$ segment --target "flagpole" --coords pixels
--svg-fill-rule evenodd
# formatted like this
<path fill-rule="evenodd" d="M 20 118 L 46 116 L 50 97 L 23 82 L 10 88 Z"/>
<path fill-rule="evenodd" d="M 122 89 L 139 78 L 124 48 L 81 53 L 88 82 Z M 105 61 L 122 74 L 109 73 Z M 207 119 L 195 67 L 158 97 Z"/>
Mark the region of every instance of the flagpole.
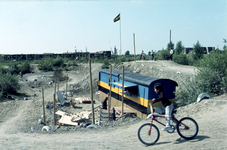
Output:
<path fill-rule="evenodd" d="M 120 27 L 119 27 L 120 28 L 120 56 L 122 51 L 122 43 L 121 43 L 121 18 L 120 18 Z M 121 17 L 121 16 L 120 16 Z"/>

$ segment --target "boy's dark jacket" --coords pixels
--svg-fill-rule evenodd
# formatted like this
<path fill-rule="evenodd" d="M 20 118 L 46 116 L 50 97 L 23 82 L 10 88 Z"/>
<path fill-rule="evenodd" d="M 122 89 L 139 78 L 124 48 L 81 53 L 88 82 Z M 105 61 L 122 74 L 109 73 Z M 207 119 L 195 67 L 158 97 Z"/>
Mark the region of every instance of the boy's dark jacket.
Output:
<path fill-rule="evenodd" d="M 171 104 L 171 103 L 168 99 L 163 91 L 158 93 L 158 99 L 157 97 L 153 103 L 160 101 L 161 101 L 164 107 L 165 107 Z"/>

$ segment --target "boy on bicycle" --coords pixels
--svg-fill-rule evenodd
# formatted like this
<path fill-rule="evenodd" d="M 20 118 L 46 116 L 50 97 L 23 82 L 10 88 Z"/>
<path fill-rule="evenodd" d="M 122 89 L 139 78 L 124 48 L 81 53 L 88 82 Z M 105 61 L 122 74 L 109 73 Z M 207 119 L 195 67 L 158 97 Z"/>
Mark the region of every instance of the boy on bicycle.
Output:
<path fill-rule="evenodd" d="M 164 92 L 163 93 L 163 88 L 161 84 L 160 83 L 156 83 L 154 87 L 154 91 L 158 94 L 158 98 L 154 98 L 152 99 L 152 103 L 154 103 L 160 101 L 161 101 L 163 106 L 161 107 L 154 107 L 155 112 L 160 113 L 160 111 L 163 112 L 165 112 L 166 120 L 166 127 L 161 130 L 166 131 L 170 129 L 171 129 L 170 124 L 170 119 L 172 115 L 173 105 L 166 96 Z"/>

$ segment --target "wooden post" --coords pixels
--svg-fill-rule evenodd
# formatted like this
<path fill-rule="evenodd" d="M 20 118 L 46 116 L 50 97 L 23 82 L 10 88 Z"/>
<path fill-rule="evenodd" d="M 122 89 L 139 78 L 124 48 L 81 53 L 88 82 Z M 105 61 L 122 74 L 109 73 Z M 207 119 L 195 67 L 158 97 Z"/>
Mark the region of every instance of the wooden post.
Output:
<path fill-rule="evenodd" d="M 56 99 L 55 95 L 56 95 L 54 92 L 53 97 L 53 116 L 54 120 L 53 118 L 54 124 L 55 125 L 56 125 L 55 116 L 55 97 Z"/>
<path fill-rule="evenodd" d="M 57 91 L 59 91 L 59 77 L 57 80 L 58 84 L 57 87 Z"/>
<path fill-rule="evenodd" d="M 44 125 L 45 123 L 45 113 L 44 100 L 44 91 L 42 87 L 42 93 L 43 105 L 43 113 Z"/>
<path fill-rule="evenodd" d="M 57 82 L 58 82 L 57 85 L 57 91 L 59 91 L 59 79 L 58 77 Z M 57 101 L 60 102 L 59 97 Z M 56 94 L 56 93 L 55 92 L 55 94 Z"/>
<path fill-rule="evenodd" d="M 55 83 L 54 88 L 55 86 L 54 90 L 54 94 L 56 94 L 56 80 Z"/>
<path fill-rule="evenodd" d="M 134 61 L 136 61 L 135 52 L 136 51 L 135 48 L 135 33 L 133 33 L 133 41 L 134 45 L 133 43 L 134 47 Z"/>
<path fill-rule="evenodd" d="M 124 66 L 122 66 L 122 114 L 121 115 L 125 114 L 124 113 Z"/>
<path fill-rule="evenodd" d="M 108 121 L 110 121 L 110 115 L 111 101 L 111 92 L 112 88 L 111 90 L 112 84 L 111 85 L 112 79 L 112 70 L 111 65 L 109 66 L 110 70 L 110 80 L 109 78 L 110 82 L 110 88 L 108 100 Z"/>
<path fill-rule="evenodd" d="M 67 99 L 67 93 L 68 81 L 68 75 L 67 73 L 66 82 L 66 88 L 65 92 L 66 94 L 66 101 Z"/>
<path fill-rule="evenodd" d="M 93 96 L 92 82 L 92 78 L 91 67 L 91 60 L 89 60 L 89 69 L 90 83 L 90 93 L 91 97 L 92 111 L 92 123 L 95 124 L 95 118 L 94 113 L 94 109 Z"/>

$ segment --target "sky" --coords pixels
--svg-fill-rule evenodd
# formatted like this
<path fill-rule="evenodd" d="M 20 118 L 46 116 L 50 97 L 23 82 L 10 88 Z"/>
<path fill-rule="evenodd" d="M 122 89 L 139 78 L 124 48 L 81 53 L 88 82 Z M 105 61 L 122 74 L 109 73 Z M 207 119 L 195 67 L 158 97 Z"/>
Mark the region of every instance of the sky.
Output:
<path fill-rule="evenodd" d="M 135 50 L 138 55 L 143 49 L 145 53 L 152 50 L 157 51 L 162 49 L 166 49 L 167 45 L 170 40 L 170 29 L 171 31 L 171 40 L 176 47 L 178 41 L 182 41 L 183 46 L 188 47 L 192 47 L 198 42 L 205 47 L 213 47 L 223 49 L 223 38 L 227 39 L 227 0 L 148 0 L 58 0 L 0 0 L 0 54 L 33 54 L 52 53 L 75 52 L 75 50 L 85 52 L 85 51 L 92 52 L 112 50 L 116 47 L 119 53 L 123 54 L 127 51 L 130 51 L 130 54 L 134 54 L 134 49 L 133 34 L 135 34 Z M 112 21 L 119 13 L 121 18 L 116 22 Z"/>

